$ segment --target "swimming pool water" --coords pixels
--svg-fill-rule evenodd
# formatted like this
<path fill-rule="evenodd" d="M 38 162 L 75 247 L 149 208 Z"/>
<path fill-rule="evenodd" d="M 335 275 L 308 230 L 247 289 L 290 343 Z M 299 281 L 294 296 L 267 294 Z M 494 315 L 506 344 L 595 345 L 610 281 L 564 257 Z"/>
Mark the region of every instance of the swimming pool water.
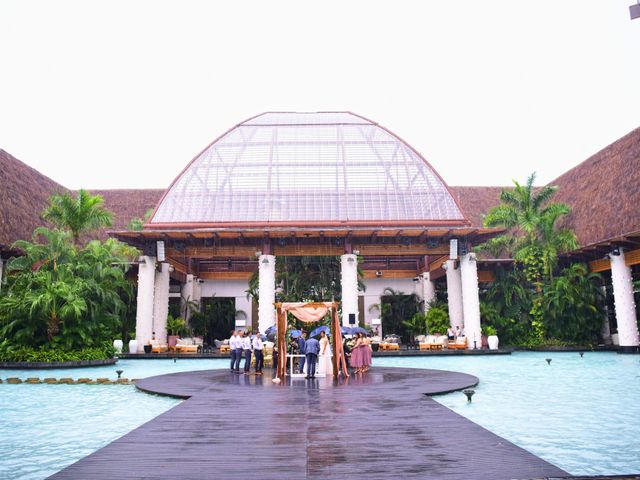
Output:
<path fill-rule="evenodd" d="M 472 401 L 468 403 L 464 394 L 459 392 L 433 398 L 439 402 L 478 424 L 575 475 L 640 473 L 640 357 L 606 352 L 586 352 L 582 358 L 578 353 L 515 352 L 509 356 L 376 358 L 373 365 L 444 369 L 473 374 L 481 380 Z M 547 365 L 546 358 L 552 358 L 551 364 Z"/>
<path fill-rule="evenodd" d="M 473 374 L 481 379 L 472 403 L 467 403 L 465 396 L 459 392 L 433 398 L 447 407 L 575 475 L 618 474 L 640 472 L 640 356 L 586 352 L 582 358 L 578 353 L 543 353 L 517 352 L 511 355 L 489 356 L 447 356 L 374 358 L 374 366 L 389 366 L 453 370 Z M 0 478 L 41 479 L 80 459 L 179 403 L 178 400 L 141 393 L 131 386 L 69 385 L 0 385 Z M 117 365 L 82 369 L 46 370 L 0 370 L 0 378 L 11 377 L 103 377 L 116 378 L 116 370 L 123 369 L 123 377 L 138 378 L 181 371 L 228 368 L 228 361 L 223 359 L 178 359 L 175 363 L 171 360 L 120 360 Z M 544 358 L 552 358 L 550 366 Z"/>

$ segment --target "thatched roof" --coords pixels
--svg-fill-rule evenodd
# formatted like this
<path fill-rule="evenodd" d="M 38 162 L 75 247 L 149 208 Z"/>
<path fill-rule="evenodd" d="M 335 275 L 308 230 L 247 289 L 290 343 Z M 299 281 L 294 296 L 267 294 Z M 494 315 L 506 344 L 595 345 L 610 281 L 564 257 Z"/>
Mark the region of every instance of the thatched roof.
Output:
<path fill-rule="evenodd" d="M 591 244 L 640 230 L 640 128 L 637 128 L 554 180 L 549 184 L 558 186 L 558 191 L 553 200 L 567 203 L 572 209 L 572 213 L 567 219 L 565 225 L 574 229 L 579 241 L 582 246 Z"/>
<path fill-rule="evenodd" d="M 500 201 L 499 197 L 502 190 L 510 187 L 500 187 L 496 186 L 486 187 L 464 186 L 449 186 L 449 187 L 462 209 L 464 213 L 471 222 L 472 226 L 479 227 L 483 225 L 484 216 L 492 208 L 499 205 Z"/>
<path fill-rule="evenodd" d="M 20 161 L 0 148 L 0 241 L 0 251 L 8 251 L 11 244 L 19 239 L 31 239 L 32 233 L 35 228 L 45 224 L 40 215 L 48 203 L 48 199 L 51 194 L 58 193 L 65 191 L 64 187 Z"/>
<path fill-rule="evenodd" d="M 165 189 L 113 189 L 111 190 L 87 190 L 93 195 L 101 195 L 104 199 L 104 204 L 105 208 L 114 214 L 114 219 L 113 226 L 108 229 L 103 229 L 90 235 L 93 238 L 107 239 L 106 230 L 125 230 L 133 218 L 143 218 L 147 211 L 155 207 L 164 193 Z"/>

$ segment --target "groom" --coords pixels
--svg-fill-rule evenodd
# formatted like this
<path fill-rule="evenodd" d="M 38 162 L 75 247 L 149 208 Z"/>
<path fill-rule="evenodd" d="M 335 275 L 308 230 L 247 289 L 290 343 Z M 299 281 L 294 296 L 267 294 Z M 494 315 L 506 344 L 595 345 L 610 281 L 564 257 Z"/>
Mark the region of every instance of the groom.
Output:
<path fill-rule="evenodd" d="M 320 350 L 320 346 L 318 340 L 312 337 L 310 337 L 305 344 L 305 351 L 307 367 L 307 376 L 304 378 L 315 378 L 315 374 L 317 358 Z"/>

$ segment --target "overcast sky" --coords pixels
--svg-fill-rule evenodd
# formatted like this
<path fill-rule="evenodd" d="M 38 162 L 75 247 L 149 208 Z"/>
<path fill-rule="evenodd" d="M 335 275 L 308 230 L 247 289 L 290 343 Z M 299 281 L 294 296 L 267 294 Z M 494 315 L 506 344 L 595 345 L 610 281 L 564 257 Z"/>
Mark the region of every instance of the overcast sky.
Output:
<path fill-rule="evenodd" d="M 546 183 L 640 125 L 640 20 L 630 21 L 628 6 L 637 0 L 571 0 L 311 1 L 56 1 L 2 0 L 0 7 L 0 147 L 68 188 L 164 188 L 201 149 L 230 127 L 259 112 L 274 110 L 351 110 L 384 125 L 420 151 L 450 185 L 506 185 L 537 170 L 539 183 Z"/>

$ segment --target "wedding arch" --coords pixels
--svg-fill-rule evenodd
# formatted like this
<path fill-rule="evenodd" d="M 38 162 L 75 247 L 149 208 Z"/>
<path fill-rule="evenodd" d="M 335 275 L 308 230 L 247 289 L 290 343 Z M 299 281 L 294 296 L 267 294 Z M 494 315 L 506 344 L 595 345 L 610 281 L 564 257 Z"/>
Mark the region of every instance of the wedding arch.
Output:
<path fill-rule="evenodd" d="M 275 303 L 277 315 L 277 341 L 279 356 L 278 354 L 277 376 L 280 380 L 284 380 L 286 369 L 287 357 L 286 332 L 288 323 L 287 318 L 288 313 L 290 313 L 299 320 L 305 323 L 311 323 L 319 321 L 329 313 L 331 318 L 330 328 L 331 332 L 330 336 L 333 354 L 332 360 L 333 376 L 336 380 L 341 370 L 345 377 L 349 377 L 344 353 L 340 323 L 338 315 L 338 302 L 286 302 L 284 303 Z"/>

